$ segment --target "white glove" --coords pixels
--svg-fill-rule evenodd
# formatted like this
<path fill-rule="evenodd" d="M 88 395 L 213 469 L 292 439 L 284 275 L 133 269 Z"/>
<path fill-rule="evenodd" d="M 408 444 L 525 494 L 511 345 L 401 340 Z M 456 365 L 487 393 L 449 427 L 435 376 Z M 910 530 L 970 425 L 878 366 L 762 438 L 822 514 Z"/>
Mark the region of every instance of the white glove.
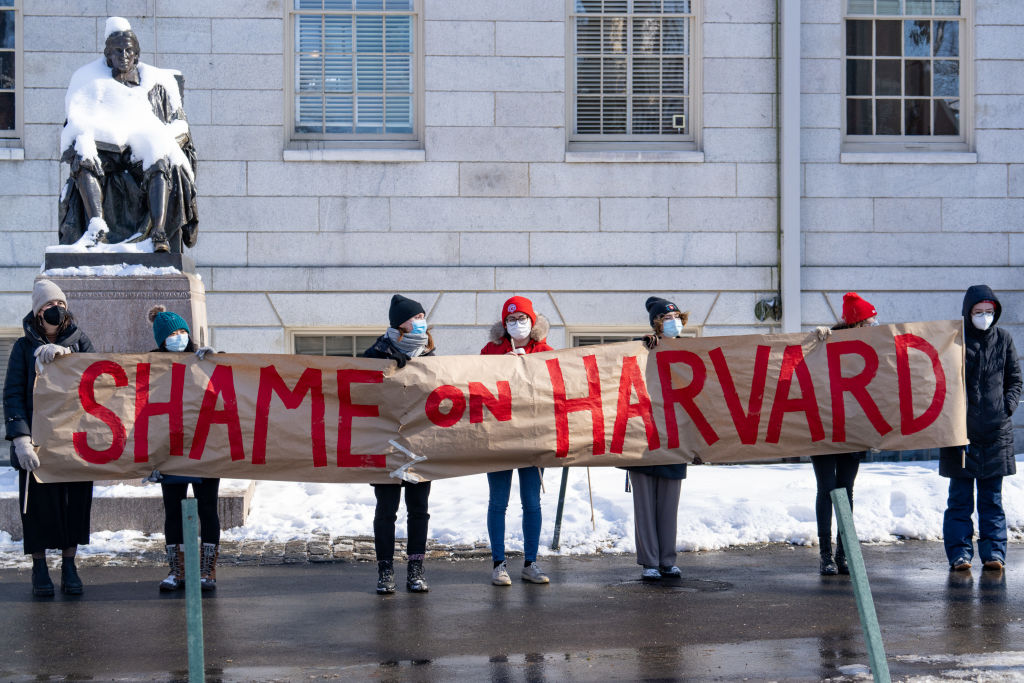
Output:
<path fill-rule="evenodd" d="M 828 327 L 824 326 L 818 326 L 815 330 L 816 335 L 818 340 L 822 342 L 826 341 L 831 334 L 832 330 Z"/>
<path fill-rule="evenodd" d="M 44 344 L 37 348 L 34 353 L 36 360 L 36 368 L 38 373 L 42 370 L 41 366 L 50 363 L 57 357 L 73 353 L 69 347 L 53 344 Z"/>
<path fill-rule="evenodd" d="M 218 352 L 211 346 L 202 346 L 195 351 L 196 356 L 199 360 L 203 360 L 207 354 L 214 354 Z"/>
<path fill-rule="evenodd" d="M 31 472 L 40 466 L 40 462 L 31 441 L 31 436 L 18 436 L 13 439 L 15 454 L 17 456 L 20 467 L 25 470 Z"/>

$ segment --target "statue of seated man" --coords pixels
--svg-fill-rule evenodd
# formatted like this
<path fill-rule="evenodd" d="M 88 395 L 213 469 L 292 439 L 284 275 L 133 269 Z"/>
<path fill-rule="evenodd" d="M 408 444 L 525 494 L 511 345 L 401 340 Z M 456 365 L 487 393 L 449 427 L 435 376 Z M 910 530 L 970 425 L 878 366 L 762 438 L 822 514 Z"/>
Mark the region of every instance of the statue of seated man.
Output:
<path fill-rule="evenodd" d="M 61 137 L 62 161 L 71 165 L 70 175 L 59 199 L 59 243 L 91 247 L 99 243 L 139 242 L 151 238 L 155 252 L 181 253 L 183 245 L 191 248 L 196 242 L 198 225 L 195 183 L 196 157 L 182 103 L 180 73 L 139 62 L 140 44 L 128 21 L 118 16 L 107 19 L 104 56 L 78 69 L 72 77 L 66 96 L 66 121 Z"/>

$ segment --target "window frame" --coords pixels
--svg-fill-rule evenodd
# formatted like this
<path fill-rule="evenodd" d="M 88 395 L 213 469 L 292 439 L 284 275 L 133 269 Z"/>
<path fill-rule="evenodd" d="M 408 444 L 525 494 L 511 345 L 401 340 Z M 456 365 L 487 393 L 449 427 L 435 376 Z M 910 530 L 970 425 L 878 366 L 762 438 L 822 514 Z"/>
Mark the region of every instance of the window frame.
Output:
<path fill-rule="evenodd" d="M 690 72 L 689 110 L 687 114 L 690 131 L 689 135 L 671 136 L 658 136 L 623 134 L 576 134 L 576 94 L 575 7 L 575 0 L 565 0 L 566 14 L 565 30 L 566 52 L 566 92 L 565 123 L 567 150 L 571 152 L 632 151 L 698 151 L 702 149 L 703 75 L 703 0 L 692 0 L 691 13 L 689 68 Z M 627 68 L 627 83 L 631 81 L 631 68 Z M 634 12 L 630 17 L 638 16 Z"/>
<path fill-rule="evenodd" d="M 411 12 L 402 11 L 401 14 L 411 14 L 413 21 L 412 33 L 414 42 L 413 61 L 413 131 L 409 134 L 364 134 L 300 133 L 296 132 L 295 89 L 296 50 L 295 41 L 296 16 L 303 15 L 347 14 L 388 15 L 388 10 L 353 10 L 349 11 L 311 10 L 298 10 L 294 8 L 295 0 L 285 0 L 284 13 L 284 96 L 285 100 L 284 115 L 286 150 L 354 149 L 422 149 L 424 138 L 424 57 L 423 34 L 423 0 L 412 0 L 413 8 Z"/>
<path fill-rule="evenodd" d="M 14 71 L 15 83 L 13 90 L 14 96 L 14 130 L 0 130 L 0 148 L 19 146 L 23 139 L 24 125 L 24 63 L 25 55 L 23 33 L 24 14 L 21 0 L 13 0 L 12 6 L 0 8 L 6 11 L 13 11 L 15 20 L 14 38 L 15 42 L 13 52 L 15 59 Z"/>
<path fill-rule="evenodd" d="M 842 0 L 842 24 L 841 95 L 841 153 L 929 153 L 970 152 L 974 150 L 975 140 L 974 112 L 975 78 L 974 44 L 975 36 L 974 13 L 974 0 L 961 0 L 961 15 L 916 15 L 903 13 L 898 15 L 860 14 L 849 14 L 849 0 Z M 847 66 L 849 58 L 846 53 L 846 32 L 847 22 L 853 20 L 894 20 L 903 21 L 925 16 L 930 20 L 955 20 L 959 22 L 959 37 L 960 43 L 959 68 L 960 133 L 957 137 L 928 135 L 915 136 L 901 135 L 852 135 L 847 132 L 848 119 Z M 901 104 L 901 117 L 903 103 L 907 100 L 917 98 L 901 94 L 898 100 Z M 901 64 L 909 58 L 902 47 L 899 59 Z M 927 99 L 934 101 L 940 98 L 930 94 Z M 873 65 L 877 59 L 873 54 L 870 61 Z M 934 62 L 934 55 L 930 55 L 929 60 Z M 876 99 L 872 94 L 871 101 Z"/>
<path fill-rule="evenodd" d="M 291 355 L 312 355 L 310 354 L 299 354 L 296 348 L 296 339 L 303 337 L 329 337 L 334 336 L 355 338 L 360 337 L 371 337 L 375 340 L 385 332 L 382 327 L 353 326 L 351 327 L 305 327 L 287 328 L 286 333 L 286 347 Z M 355 348 L 356 356 L 328 356 L 340 358 L 358 357 L 365 349 Z"/>
<path fill-rule="evenodd" d="M 602 339 L 601 344 L 631 341 L 653 332 L 649 325 L 638 325 L 628 326 L 621 325 L 615 326 L 577 326 L 567 327 L 565 331 L 567 348 L 582 348 L 576 341 L 582 337 L 596 337 L 623 336 L 623 339 L 606 340 Z M 680 338 L 698 338 L 703 336 L 703 326 L 689 324 L 684 327 Z"/>

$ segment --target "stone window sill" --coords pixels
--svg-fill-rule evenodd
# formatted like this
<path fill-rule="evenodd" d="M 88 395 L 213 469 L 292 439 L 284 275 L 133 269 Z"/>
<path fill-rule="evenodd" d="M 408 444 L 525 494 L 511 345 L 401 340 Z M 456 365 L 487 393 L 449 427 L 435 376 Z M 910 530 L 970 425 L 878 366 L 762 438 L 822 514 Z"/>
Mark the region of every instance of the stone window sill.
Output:
<path fill-rule="evenodd" d="M 840 156 L 840 162 L 846 164 L 977 164 L 977 152 L 938 152 L 842 152 Z"/>
<path fill-rule="evenodd" d="M 621 150 L 591 151 L 565 151 L 565 163 L 702 163 L 705 159 L 704 151 L 664 150 Z"/>
<path fill-rule="evenodd" d="M 20 161 L 24 160 L 24 149 L 19 147 L 0 147 L 0 161 L 8 160 L 15 161 Z"/>
<path fill-rule="evenodd" d="M 409 162 L 425 162 L 425 150 L 421 149 L 386 148 L 323 148 L 321 149 L 284 149 L 283 154 L 283 160 L 287 162 L 319 162 L 323 161 L 392 163 Z"/>

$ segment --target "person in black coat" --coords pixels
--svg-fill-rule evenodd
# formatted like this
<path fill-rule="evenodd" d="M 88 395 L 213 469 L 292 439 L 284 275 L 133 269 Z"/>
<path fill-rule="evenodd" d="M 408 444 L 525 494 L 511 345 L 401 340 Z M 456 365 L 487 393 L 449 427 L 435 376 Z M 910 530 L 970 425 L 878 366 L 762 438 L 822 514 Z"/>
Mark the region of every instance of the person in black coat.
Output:
<path fill-rule="evenodd" d="M 374 524 L 374 537 L 378 571 L 377 594 L 395 593 L 394 568 L 395 526 L 401 495 L 404 488 L 407 511 L 407 589 L 411 592 L 425 592 L 429 590 L 423 567 L 425 555 L 429 515 L 428 510 L 430 481 L 418 482 L 397 481 L 393 484 L 373 484 L 376 501 Z M 424 310 L 422 304 L 396 293 L 391 300 L 389 312 L 389 328 L 362 356 L 370 358 L 390 359 L 397 362 L 399 368 L 403 368 L 410 359 L 423 356 L 434 356 L 435 346 L 427 327 Z"/>
<path fill-rule="evenodd" d="M 3 399 L 7 440 L 11 440 L 11 464 L 19 473 L 19 504 L 24 536 L 23 542 L 24 552 L 33 556 L 32 589 L 35 596 L 53 596 L 55 587 L 48 573 L 45 557 L 46 549 L 59 549 L 62 553 L 61 589 L 64 594 L 78 595 L 83 593 L 83 586 L 75 565 L 77 546 L 89 543 L 90 519 L 93 482 L 41 483 L 29 475 L 41 464 L 32 443 L 31 432 L 33 408 L 32 396 L 37 370 L 57 357 L 75 352 L 86 353 L 93 351 L 92 341 L 77 327 L 73 316 L 68 310 L 66 297 L 57 285 L 42 278 L 35 283 L 32 294 L 32 311 L 23 318 L 24 336 L 16 341 L 9 357 Z"/>
<path fill-rule="evenodd" d="M 952 571 L 968 571 L 973 558 L 973 526 L 971 517 L 975 507 L 974 492 L 977 487 L 977 509 L 979 520 L 978 553 L 986 570 L 1001 570 L 1006 564 L 1007 528 L 1001 500 L 1002 478 L 1016 473 L 1013 425 L 1011 417 L 1018 404 L 1022 388 L 1022 375 L 1013 340 L 1008 332 L 995 326 L 1001 315 L 1001 303 L 988 285 L 973 285 L 966 291 L 962 306 L 965 328 L 965 369 L 968 446 L 941 448 L 939 474 L 950 479 L 947 508 L 944 515 L 943 532 L 946 553 Z"/>

